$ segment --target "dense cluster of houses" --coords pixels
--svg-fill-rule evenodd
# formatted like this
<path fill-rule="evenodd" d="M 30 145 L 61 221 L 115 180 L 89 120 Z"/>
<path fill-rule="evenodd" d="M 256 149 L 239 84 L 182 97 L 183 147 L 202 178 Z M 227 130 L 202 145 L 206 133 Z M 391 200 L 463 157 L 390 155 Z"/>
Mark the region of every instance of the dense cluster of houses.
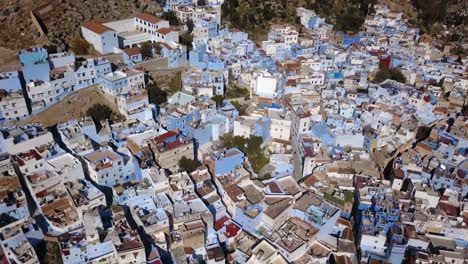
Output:
<path fill-rule="evenodd" d="M 83 36 L 101 53 L 121 53 L 127 64 L 119 67 L 102 58 L 82 59 L 70 53 L 49 54 L 45 49 L 37 47 L 20 51 L 21 70 L 0 72 L 0 117 L 3 124 L 0 130 L 0 263 L 39 263 L 41 244 L 55 245 L 56 254 L 65 263 L 346 263 L 466 263 L 468 256 L 468 121 L 465 115 L 468 84 L 467 58 L 455 58 L 446 50 L 436 49 L 430 38 L 408 24 L 403 15 L 382 5 L 376 5 L 374 14 L 366 18 L 362 32 L 354 35 L 336 31 L 312 10 L 298 8 L 296 13 L 302 26 L 278 25 L 271 28 L 266 40 L 256 45 L 245 32 L 220 28 L 220 1 L 206 0 L 207 6 L 198 6 L 196 1 L 167 0 L 166 9 L 175 11 L 180 21 L 195 21 L 193 48 L 187 55 L 186 48 L 178 43 L 178 34 L 163 19 L 145 14 L 109 23 L 87 22 L 82 25 Z M 73 92 L 95 84 L 117 103 L 125 121 L 97 121 L 87 116 L 46 128 L 40 124 L 12 125 L 9 121 L 21 120 L 41 111 Z M 137 68 L 142 59 L 137 45 L 147 41 L 164 43 L 170 50 L 177 46 L 184 59 L 172 65 L 187 65 L 181 76 L 182 89 L 168 97 L 166 102 L 158 106 L 149 104 L 144 72 Z M 402 72 L 405 82 L 388 79 L 378 83 L 372 81 L 382 66 Z M 250 144 L 231 146 L 225 138 L 256 140 L 258 147 L 252 151 Z M 233 99 L 214 100 L 240 87 L 248 93 Z M 258 156 L 266 157 L 267 162 L 257 169 Z M 190 171 L 187 162 L 197 164 Z"/>

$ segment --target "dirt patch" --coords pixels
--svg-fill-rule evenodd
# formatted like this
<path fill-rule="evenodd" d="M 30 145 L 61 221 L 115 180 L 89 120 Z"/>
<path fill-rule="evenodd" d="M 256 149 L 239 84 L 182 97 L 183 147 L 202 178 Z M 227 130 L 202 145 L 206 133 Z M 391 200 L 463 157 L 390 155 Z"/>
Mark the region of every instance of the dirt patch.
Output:
<path fill-rule="evenodd" d="M 159 72 L 155 72 L 149 73 L 149 74 L 158 87 L 167 92 L 171 95 L 175 93 L 181 89 L 182 85 L 181 75 L 181 71 L 163 71 Z"/>
<path fill-rule="evenodd" d="M 42 112 L 32 116 L 20 123 L 40 123 L 46 126 L 49 126 L 86 116 L 86 112 L 88 108 L 97 103 L 108 105 L 114 112 L 118 113 L 118 109 L 113 97 L 105 93 L 97 86 L 92 86 L 73 93 L 66 97 L 61 101 L 51 106 Z"/>
<path fill-rule="evenodd" d="M 18 51 L 1 47 L 0 48 L 0 69 L 5 71 L 10 70 L 19 69 L 21 65 L 20 64 L 18 59 L 17 58 Z"/>

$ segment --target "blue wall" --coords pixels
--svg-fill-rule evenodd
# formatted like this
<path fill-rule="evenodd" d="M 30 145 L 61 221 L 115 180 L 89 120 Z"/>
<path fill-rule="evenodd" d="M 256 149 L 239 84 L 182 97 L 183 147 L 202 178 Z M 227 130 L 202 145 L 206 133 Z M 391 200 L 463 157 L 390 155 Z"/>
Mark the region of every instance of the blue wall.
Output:
<path fill-rule="evenodd" d="M 50 67 L 48 60 L 48 54 L 47 50 L 39 48 L 33 48 L 31 49 L 24 50 L 20 52 L 19 57 L 22 67 L 24 78 L 26 82 L 32 81 L 36 81 L 40 80 L 41 81 L 46 82 L 50 81 L 49 73 Z"/>
<path fill-rule="evenodd" d="M 198 109 L 186 115 L 179 117 L 175 117 L 170 115 L 163 117 L 168 120 L 167 126 L 166 129 L 169 130 L 179 130 L 181 134 L 192 137 L 190 133 L 192 129 L 189 124 L 193 122 L 198 122 L 201 118 L 200 110 Z"/>
<path fill-rule="evenodd" d="M 262 144 L 266 143 L 266 142 L 270 137 L 270 131 L 271 121 L 270 119 L 266 117 L 263 117 L 255 123 L 255 136 L 258 136 L 263 138 L 263 140 Z"/>
<path fill-rule="evenodd" d="M 225 151 L 225 155 L 230 153 L 234 151 L 238 151 L 240 153 L 229 157 L 220 157 L 221 153 L 214 154 L 218 155 L 219 159 L 215 161 L 215 175 L 223 175 L 228 173 L 235 169 L 235 168 L 240 166 L 243 164 L 244 156 L 243 152 L 236 148 L 232 148 Z"/>

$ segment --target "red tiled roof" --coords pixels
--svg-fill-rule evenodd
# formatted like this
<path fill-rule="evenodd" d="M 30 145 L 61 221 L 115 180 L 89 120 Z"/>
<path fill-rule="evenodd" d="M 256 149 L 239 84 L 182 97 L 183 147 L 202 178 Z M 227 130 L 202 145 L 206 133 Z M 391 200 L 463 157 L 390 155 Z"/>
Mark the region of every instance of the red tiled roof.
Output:
<path fill-rule="evenodd" d="M 447 114 L 448 112 L 448 108 L 446 107 L 435 107 L 433 110 L 434 113 L 440 113 Z"/>
<path fill-rule="evenodd" d="M 172 149 L 176 148 L 185 144 L 185 142 L 184 142 L 179 138 L 178 140 L 171 142 L 167 143 L 167 149 L 171 150 Z"/>
<path fill-rule="evenodd" d="M 189 247 L 184 247 L 184 253 L 187 255 L 192 255 L 193 251 L 193 248 Z"/>
<path fill-rule="evenodd" d="M 404 179 L 405 177 L 405 172 L 402 170 L 398 168 L 394 168 L 393 171 L 395 178 L 400 179 Z"/>
<path fill-rule="evenodd" d="M 379 62 L 383 63 L 388 69 L 390 66 L 391 60 L 392 59 L 388 57 L 386 58 L 381 58 L 380 57 Z"/>
<path fill-rule="evenodd" d="M 136 47 L 132 47 L 134 48 L 130 48 L 124 49 L 124 51 L 127 55 L 132 56 L 136 55 L 141 54 L 140 49 Z"/>
<path fill-rule="evenodd" d="M 178 135 L 178 133 L 174 131 L 169 131 L 161 135 L 154 138 L 153 139 L 154 142 L 156 143 L 160 143 L 164 141 L 165 139 Z"/>
<path fill-rule="evenodd" d="M 233 184 L 224 188 L 230 198 L 235 202 L 238 202 L 238 198 L 236 198 L 244 192 L 235 184 Z"/>
<path fill-rule="evenodd" d="M 310 187 L 310 186 L 314 186 L 318 181 L 317 177 L 313 175 L 310 175 L 306 180 L 305 179 L 303 183 L 307 186 Z"/>
<path fill-rule="evenodd" d="M 271 192 L 274 193 L 282 193 L 281 189 L 280 188 L 276 182 L 270 182 L 268 185 L 270 189 Z"/>
<path fill-rule="evenodd" d="M 229 220 L 229 217 L 228 216 L 224 216 L 218 220 L 214 223 L 214 228 L 217 232 L 218 231 L 223 227 L 224 227 L 225 223 Z"/>
<path fill-rule="evenodd" d="M 237 225 L 233 223 L 230 223 L 226 228 L 226 233 L 225 233 L 227 238 L 231 238 L 237 236 L 241 228 Z"/>
<path fill-rule="evenodd" d="M 108 31 L 112 31 L 112 29 L 106 26 L 101 23 L 94 21 L 87 21 L 82 24 L 83 27 L 98 34 L 101 34 Z"/>
<path fill-rule="evenodd" d="M 158 17 L 143 13 L 138 13 L 136 17 L 140 19 L 153 24 L 158 23 L 161 21 L 162 21 L 162 19 Z"/>
<path fill-rule="evenodd" d="M 160 33 L 164 35 L 165 35 L 172 32 L 173 31 L 169 28 L 162 28 L 156 31 Z"/>

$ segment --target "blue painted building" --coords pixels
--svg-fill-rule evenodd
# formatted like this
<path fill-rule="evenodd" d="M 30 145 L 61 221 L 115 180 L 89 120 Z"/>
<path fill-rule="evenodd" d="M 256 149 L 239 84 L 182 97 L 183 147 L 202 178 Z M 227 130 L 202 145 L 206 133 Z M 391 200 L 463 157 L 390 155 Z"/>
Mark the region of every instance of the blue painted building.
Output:
<path fill-rule="evenodd" d="M 5 72 L 0 72 L 0 87 L 8 92 L 17 91 L 21 91 L 22 87 L 20 79 L 17 71 L 7 71 Z"/>
<path fill-rule="evenodd" d="M 191 111 L 187 112 L 181 112 L 179 108 L 174 109 L 169 109 L 169 112 L 165 109 L 161 109 L 161 114 L 159 118 L 161 123 L 168 130 L 177 130 L 183 135 L 191 137 L 193 136 L 191 134 L 193 129 L 191 124 L 201 121 L 201 116 L 200 109 L 195 109 Z"/>
<path fill-rule="evenodd" d="M 326 123 L 322 122 L 321 122 L 314 124 L 311 128 L 311 136 L 313 137 L 320 138 L 322 145 L 330 146 L 334 144 L 335 140 L 334 136 L 331 133 L 329 128 Z"/>
<path fill-rule="evenodd" d="M 196 128 L 188 129 L 191 130 L 187 136 L 191 136 L 193 138 L 194 142 L 197 146 L 203 145 L 211 141 L 212 141 L 212 124 L 208 123 L 203 126 L 201 126 Z"/>
<path fill-rule="evenodd" d="M 254 136 L 262 137 L 263 140 L 262 145 L 263 145 L 268 141 L 270 137 L 270 133 L 271 121 L 268 117 L 263 117 L 261 118 L 255 122 L 254 127 Z"/>
<path fill-rule="evenodd" d="M 353 44 L 358 43 L 361 41 L 361 37 L 360 34 L 350 35 L 349 35 L 341 31 L 336 33 L 337 37 L 337 39 L 341 39 L 338 42 L 338 44 L 345 48 Z"/>
<path fill-rule="evenodd" d="M 237 168 L 242 166 L 244 159 L 245 154 L 238 149 L 234 147 L 223 152 L 217 152 L 211 155 L 211 159 L 213 163 L 213 169 L 216 176 L 228 174 Z"/>
<path fill-rule="evenodd" d="M 38 81 L 49 82 L 50 80 L 49 71 L 50 73 L 50 67 L 48 59 L 48 53 L 46 49 L 35 47 L 37 48 L 31 48 L 25 49 L 20 51 L 19 55 L 19 59 L 21 63 L 22 67 L 23 75 L 26 82 L 34 81 Z"/>

